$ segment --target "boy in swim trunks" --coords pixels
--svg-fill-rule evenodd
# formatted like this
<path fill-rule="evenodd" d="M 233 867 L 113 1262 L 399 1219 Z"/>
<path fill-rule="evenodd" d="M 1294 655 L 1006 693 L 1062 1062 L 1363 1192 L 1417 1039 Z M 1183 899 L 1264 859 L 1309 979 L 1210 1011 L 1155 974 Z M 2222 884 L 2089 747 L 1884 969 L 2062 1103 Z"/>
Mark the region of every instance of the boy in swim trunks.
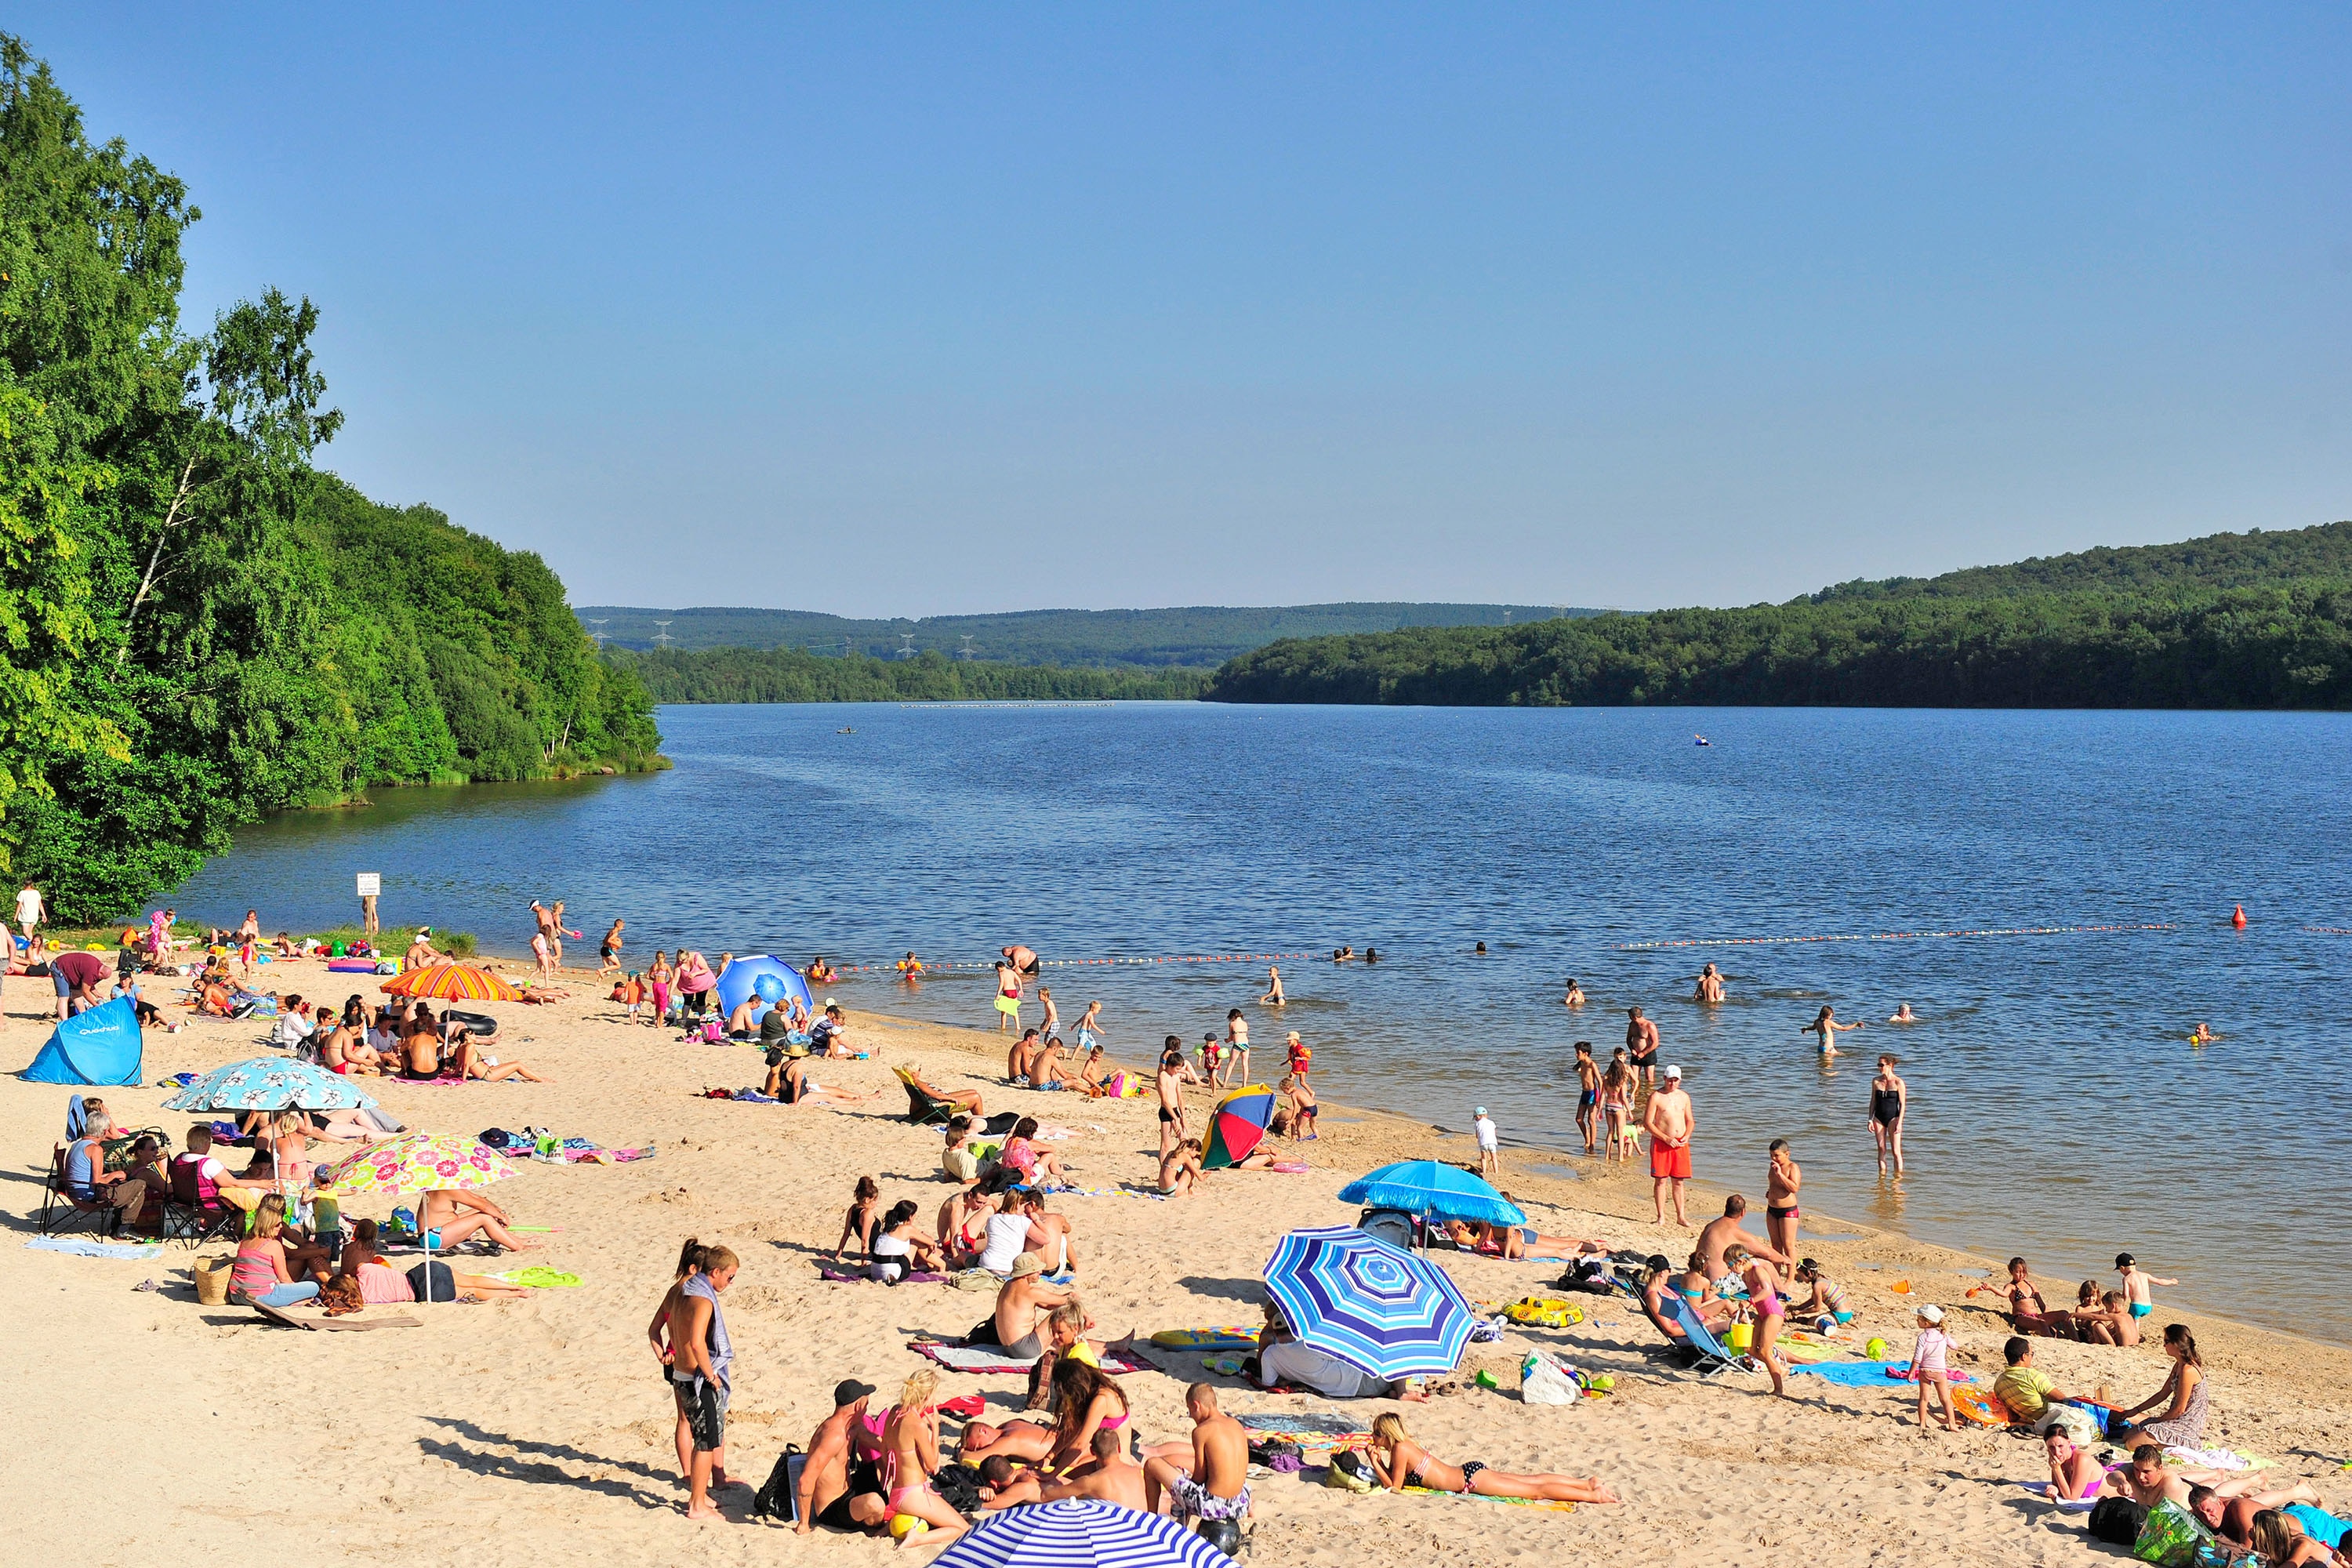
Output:
<path fill-rule="evenodd" d="M 1167 1038 L 1155 1082 L 1159 1096 L 1160 1152 L 1163 1164 L 1171 1152 L 1185 1139 L 1182 1081 L 1191 1075 L 1178 1037 L 1171 1035 Z"/>
<path fill-rule="evenodd" d="M 1219 1411 L 1214 1386 L 1197 1382 L 1187 1389 L 1186 1407 L 1194 1423 L 1188 1464 L 1163 1456 L 1170 1444 L 1146 1460 L 1144 1470 L 1148 1508 L 1157 1512 L 1163 1492 L 1172 1499 L 1172 1511 L 1181 1521 L 1239 1520 L 1250 1512 L 1251 1496 L 1247 1481 L 1248 1447 L 1246 1432 L 1240 1424 Z"/>
<path fill-rule="evenodd" d="M 2178 1279 L 2157 1277 L 2137 1269 L 2131 1253 L 2117 1254 L 2115 1265 L 2121 1278 L 2129 1314 L 2134 1319 L 2147 1318 L 2153 1310 L 2151 1285 L 2176 1286 Z"/>
<path fill-rule="evenodd" d="M 1579 1082 L 1579 1098 L 1575 1122 L 1583 1135 L 1587 1154 L 1597 1152 L 1599 1134 L 1599 1108 L 1601 1074 L 1592 1056 L 1591 1042 L 1580 1041 L 1575 1044 L 1575 1069 Z"/>

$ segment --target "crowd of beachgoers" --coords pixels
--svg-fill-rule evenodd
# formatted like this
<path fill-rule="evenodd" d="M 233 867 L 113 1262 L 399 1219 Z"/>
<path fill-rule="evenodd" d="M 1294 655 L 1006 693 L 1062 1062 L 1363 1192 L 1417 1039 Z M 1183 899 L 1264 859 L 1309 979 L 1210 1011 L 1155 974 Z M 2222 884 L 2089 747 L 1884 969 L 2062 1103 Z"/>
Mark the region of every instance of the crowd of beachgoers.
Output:
<path fill-rule="evenodd" d="M 1402 1242 L 1439 1267 L 1449 1252 L 1562 1267 L 1555 1290 L 1616 1297 L 1651 1325 L 1660 1375 L 1719 1376 L 1785 1397 L 1796 1374 L 1834 1354 L 1901 1364 L 1923 1435 L 1975 1423 L 2040 1437 L 2051 1501 L 2086 1513 L 2089 1532 L 2166 1562 L 2200 1549 L 2277 1565 L 2342 1562 L 2344 1527 L 2310 1484 L 2208 1440 L 2215 1394 L 2191 1328 L 2155 1319 L 2162 1279 L 2119 1253 L 2112 1287 L 2089 1279 L 2059 1308 L 2021 1257 L 1984 1286 L 2012 1331 L 1990 1388 L 1965 1388 L 1945 1307 L 1916 1302 L 1906 1347 L 1857 1340 L 1851 1290 L 1803 1247 L 1802 1170 L 1785 1139 L 1763 1150 L 1763 1234 L 1738 1192 L 1701 1225 L 1687 1211 L 1700 1110 L 1640 1006 L 1607 1061 L 1579 1041 L 1570 1065 L 1585 1153 L 1601 1161 L 1648 1161 L 1656 1224 L 1693 1233 L 1681 1258 L 1492 1219 L 1407 1215 Z M 1120 1384 L 1152 1347 L 1098 1329 L 1080 1288 L 1087 1244 L 1055 1194 L 1084 1191 L 1040 1113 L 989 1106 L 999 1089 L 934 1079 L 897 1068 L 911 1121 L 938 1130 L 937 1198 L 887 1200 L 872 1175 L 851 1179 L 826 1276 L 845 1284 L 941 1282 L 990 1292 L 993 1305 L 967 1334 L 936 1342 L 940 1365 L 1016 1374 L 1019 1412 L 992 1422 L 981 1398 L 939 1399 L 939 1366 L 919 1369 L 889 1394 L 852 1375 L 834 1388 L 834 1409 L 761 1491 L 760 1510 L 794 1523 L 936 1545 L 994 1513 L 1070 1498 L 1175 1517 L 1235 1551 L 1269 1473 L 1298 1469 L 1299 1445 L 1266 1441 L 1223 1409 L 1215 1380 L 1187 1385 L 1188 1431 L 1144 1442 Z M 68 1204 L 103 1215 L 108 1235 L 149 1237 L 194 1221 L 236 1239 L 231 1289 L 257 1309 L 346 1313 L 413 1302 L 511 1299 L 529 1288 L 459 1263 L 538 1246 L 530 1229 L 479 1187 L 423 1185 L 387 1218 L 345 1218 L 332 1177 L 357 1152 L 411 1134 L 379 1110 L 287 1106 L 194 1123 L 175 1155 L 156 1134 L 119 1127 L 101 1092 L 75 1095 L 57 1174 Z M 425 929 L 387 952 L 360 942 L 263 937 L 257 911 L 235 927 L 184 933 L 169 909 L 122 932 L 113 955 L 46 947 L 37 890 L 26 887 L 9 973 L 51 978 L 58 1020 L 127 997 L 141 1024 L 173 1028 L 180 1015 L 254 1019 L 286 1057 L 361 1087 L 373 1079 L 440 1085 L 547 1079 L 501 1046 L 495 1016 L 404 994 L 331 1002 L 267 987 L 266 963 L 310 957 L 398 980 L 456 966 Z M 1160 1127 L 1156 1163 L 1123 1187 L 1166 1202 L 1213 1194 L 1230 1171 L 1295 1169 L 1318 1134 L 1313 1049 L 1286 1029 L 1274 1085 L 1255 1080 L 1249 1014 L 1236 1005 L 1193 1046 L 1170 1033 L 1139 1066 L 1116 1059 L 1096 1001 L 1066 1031 L 1035 951 L 1015 942 L 995 963 L 992 1013 L 1005 1047 L 1003 1095 L 1143 1100 Z M 881 1091 L 816 1080 L 824 1065 L 873 1054 L 836 998 L 833 965 L 667 949 L 628 968 L 625 921 L 613 920 L 592 979 L 628 1021 L 761 1051 L 763 1081 L 711 1097 L 869 1112 Z M 1442 1373 L 1393 1377 L 1319 1343 L 1269 1295 L 1248 1331 L 1234 1330 L 1225 1384 L 1388 1403 L 1326 1457 L 1332 1484 L 1459 1493 L 1545 1504 L 1612 1504 L 1620 1489 L 1604 1478 L 1449 1461 L 1412 1439 L 1406 1410 L 1446 1386 Z M 726 1464 L 733 1353 L 725 1303 L 742 1261 L 728 1245 L 688 1239 L 646 1331 L 669 1384 L 688 1516 L 719 1520 L 721 1494 L 751 1484 Z M 2098 1388 L 2062 1388 L 2035 1364 L 2040 1341 L 2161 1350 L 2162 1381 L 2137 1403 Z M 557 1001 L 591 972 L 563 966 L 564 906 L 533 902 L 533 974 L 509 983 L 522 1001 Z M 1908 1089 L 1888 1052 L 1871 1083 L 1868 1115 L 1882 1170 L 1901 1172 Z M 1222 1145 L 1211 1122 L 1238 1095 L 1260 1101 L 1247 1148 Z M 1482 1105 L 1473 1114 L 1476 1176 L 1500 1176 L 1498 1127 Z M 1802 1026 L 1830 1053 L 1848 1024 L 1825 1007 Z M 1252 1005 L 1279 1022 L 1288 1000 L 1276 967 Z M 1696 1001 L 1721 1002 L 1725 978 L 1710 964 L 1695 980 Z M 927 967 L 910 952 L 888 968 L 896 984 L 921 984 Z M 730 986 L 740 963 L 792 979 Z"/>

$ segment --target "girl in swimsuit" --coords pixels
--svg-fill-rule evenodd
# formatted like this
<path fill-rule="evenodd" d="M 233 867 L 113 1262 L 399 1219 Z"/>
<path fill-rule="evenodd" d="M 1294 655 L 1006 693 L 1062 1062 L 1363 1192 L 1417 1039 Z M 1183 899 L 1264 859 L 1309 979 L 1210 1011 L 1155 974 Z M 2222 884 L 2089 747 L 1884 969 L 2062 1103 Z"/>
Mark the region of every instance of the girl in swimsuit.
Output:
<path fill-rule="evenodd" d="M 937 1372 L 925 1368 L 908 1377 L 899 1399 L 885 1421 L 882 1436 L 882 1478 L 889 1516 L 908 1515 L 928 1524 L 933 1539 L 953 1535 L 966 1528 L 966 1520 L 932 1489 L 930 1478 L 939 1467 L 937 1414 L 928 1406 L 937 1384 Z"/>
<path fill-rule="evenodd" d="M 834 1255 L 835 1260 L 839 1260 L 852 1240 L 856 1240 L 861 1252 L 870 1255 L 879 1205 L 879 1185 L 872 1176 L 860 1176 L 854 1191 L 854 1202 L 845 1214 L 844 1227 Z"/>
<path fill-rule="evenodd" d="M 1375 1418 L 1369 1447 L 1375 1472 L 1385 1487 L 1401 1491 L 1409 1484 L 1418 1484 L 1432 1490 L 1526 1500 L 1592 1503 L 1616 1503 L 1621 1500 L 1594 1477 L 1581 1479 L 1547 1473 L 1513 1473 L 1494 1470 L 1476 1461 L 1466 1461 L 1458 1468 L 1439 1460 L 1408 1436 L 1399 1415 L 1385 1412 Z"/>
<path fill-rule="evenodd" d="M 1773 1343 L 1786 1325 L 1786 1310 L 1779 1291 L 1780 1281 L 1773 1265 L 1748 1253 L 1744 1247 L 1736 1244 L 1724 1251 L 1724 1262 L 1743 1276 L 1756 1316 L 1750 1356 L 1770 1375 L 1776 1395 L 1786 1396 L 1784 1366 L 1772 1352 Z"/>
<path fill-rule="evenodd" d="M 1894 1175 L 1903 1174 L 1901 1143 L 1902 1123 L 1907 1099 L 1907 1088 L 1895 1071 L 1898 1059 L 1891 1054 L 1878 1058 L 1878 1072 L 1872 1081 L 1869 1115 L 1877 1147 L 1878 1170 L 1882 1175 L 1887 1173 L 1890 1159 Z"/>
<path fill-rule="evenodd" d="M 929 1237 L 917 1235 L 915 1221 L 919 1207 L 913 1200 L 901 1200 L 883 1218 L 873 1241 L 868 1273 L 871 1278 L 886 1284 L 895 1284 L 907 1276 L 910 1266 L 917 1270 L 937 1269 L 940 1260 L 936 1245 Z"/>
<path fill-rule="evenodd" d="M 1092 1437 L 1097 1429 L 1117 1431 L 1125 1426 L 1129 1415 L 1126 1398 L 1113 1380 L 1097 1368 L 1066 1356 L 1055 1363 L 1051 1379 L 1055 1442 L 1045 1466 L 1050 1469 L 1063 1469 L 1090 1458 Z"/>

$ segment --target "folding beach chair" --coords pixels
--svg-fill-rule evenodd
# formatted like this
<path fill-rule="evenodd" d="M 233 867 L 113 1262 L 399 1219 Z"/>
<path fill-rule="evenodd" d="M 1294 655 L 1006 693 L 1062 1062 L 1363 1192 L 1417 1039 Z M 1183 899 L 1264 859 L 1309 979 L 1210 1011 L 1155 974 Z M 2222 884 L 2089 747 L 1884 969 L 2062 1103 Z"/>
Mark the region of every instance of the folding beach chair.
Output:
<path fill-rule="evenodd" d="M 958 1107 L 952 1102 L 939 1099 L 919 1086 L 908 1068 L 898 1067 L 892 1069 L 906 1089 L 908 1100 L 908 1121 L 917 1125 L 945 1124 L 958 1113 Z"/>
<path fill-rule="evenodd" d="M 37 1223 L 40 1235 L 50 1236 L 66 1234 L 78 1225 L 87 1226 L 93 1235 L 113 1236 L 119 1228 L 121 1211 L 109 1203 L 74 1196 L 66 1180 L 66 1145 L 54 1145 L 52 1160 Z"/>
<path fill-rule="evenodd" d="M 1736 1356 L 1718 1342 L 1688 1301 L 1677 1293 L 1662 1298 L 1662 1302 L 1687 1339 L 1691 1351 L 1699 1358 L 1688 1370 L 1703 1379 L 1713 1379 L 1733 1370 L 1751 1374 L 1758 1369 L 1744 1357 Z"/>
<path fill-rule="evenodd" d="M 158 1239 L 183 1241 L 193 1248 L 225 1236 L 240 1235 L 245 1212 L 215 1197 L 209 1204 L 203 1199 L 194 1160 L 185 1158 L 171 1160 L 166 1166 L 172 1192 L 163 1205 Z"/>

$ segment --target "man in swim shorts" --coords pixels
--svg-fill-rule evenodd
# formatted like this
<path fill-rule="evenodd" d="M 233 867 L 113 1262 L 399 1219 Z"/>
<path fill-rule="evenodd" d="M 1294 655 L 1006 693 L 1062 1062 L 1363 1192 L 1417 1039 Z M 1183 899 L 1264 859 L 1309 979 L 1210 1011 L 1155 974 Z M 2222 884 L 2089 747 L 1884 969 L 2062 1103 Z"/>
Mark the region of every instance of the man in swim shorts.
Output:
<path fill-rule="evenodd" d="M 1665 1199 L 1671 1184 L 1676 1224 L 1686 1228 L 1685 1184 L 1693 1173 L 1689 1143 L 1695 1129 L 1695 1112 L 1688 1096 L 1682 1089 L 1680 1067 L 1668 1065 L 1662 1084 L 1649 1100 L 1643 1114 L 1643 1128 L 1652 1135 L 1651 1161 L 1657 1224 L 1664 1224 Z"/>
<path fill-rule="evenodd" d="M 1163 1163 L 1170 1152 L 1186 1138 L 1181 1079 L 1185 1064 L 1181 1041 L 1173 1035 L 1168 1036 L 1155 1081 L 1159 1096 L 1160 1154 Z"/>
<path fill-rule="evenodd" d="M 884 1522 L 888 1515 L 877 1465 L 852 1456 L 852 1435 L 865 1420 L 868 1400 L 877 1390 L 872 1384 L 846 1379 L 835 1386 L 835 1408 L 813 1434 L 795 1491 L 795 1532 L 805 1536 L 818 1524 L 844 1531 L 870 1529 Z"/>
<path fill-rule="evenodd" d="M 1654 1058 L 1660 1044 L 1659 1031 L 1654 1022 L 1646 1018 L 1639 1005 L 1628 1008 L 1629 1020 L 1625 1043 L 1638 1083 L 1649 1084 L 1654 1081 Z"/>
<path fill-rule="evenodd" d="M 966 1344 L 976 1346 L 1001 1346 L 1009 1361 L 1034 1361 L 1044 1353 L 1043 1329 L 1050 1311 L 1072 1299 L 1072 1294 L 1045 1284 L 1041 1278 L 1044 1263 L 1040 1254 L 1024 1251 L 1013 1260 L 1006 1284 L 1001 1289 L 992 1316 L 967 1335 Z"/>
<path fill-rule="evenodd" d="M 1246 1433 L 1238 1422 L 1220 1412 L 1213 1385 L 1195 1382 L 1187 1391 L 1186 1408 L 1195 1423 L 1188 1463 L 1167 1456 L 1168 1444 L 1145 1461 L 1146 1504 L 1156 1512 L 1163 1491 L 1172 1500 L 1172 1511 L 1181 1521 L 1238 1520 L 1249 1512 L 1251 1498 L 1247 1482 L 1248 1447 Z"/>
<path fill-rule="evenodd" d="M 1576 1123 L 1582 1133 L 1587 1154 L 1597 1152 L 1599 1096 L 1601 1074 L 1591 1054 L 1592 1048 L 1590 1042 L 1580 1041 L 1575 1044 L 1575 1069 L 1580 1085 Z"/>

